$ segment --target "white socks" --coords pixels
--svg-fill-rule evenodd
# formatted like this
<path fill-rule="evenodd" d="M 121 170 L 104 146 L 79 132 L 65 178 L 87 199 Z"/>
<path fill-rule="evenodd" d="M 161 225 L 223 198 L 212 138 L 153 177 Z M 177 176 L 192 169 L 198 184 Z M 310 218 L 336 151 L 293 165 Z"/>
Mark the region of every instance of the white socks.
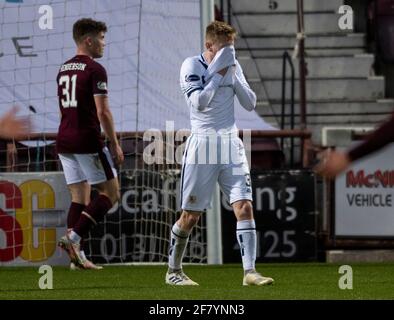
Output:
<path fill-rule="evenodd" d="M 82 249 L 80 252 L 80 255 L 83 261 L 86 261 L 87 259 L 87 258 L 84 251 Z"/>
<path fill-rule="evenodd" d="M 255 220 L 244 220 L 242 221 L 238 221 L 237 224 L 236 236 L 239 244 L 242 258 L 243 267 L 244 271 L 255 270 L 256 250 L 256 231 Z"/>
<path fill-rule="evenodd" d="M 188 241 L 189 235 L 190 233 L 181 229 L 176 222 L 172 228 L 171 233 L 171 237 L 170 241 L 169 258 L 168 264 L 170 269 L 174 270 L 178 270 L 182 269 L 182 261 Z"/>
<path fill-rule="evenodd" d="M 69 238 L 73 243 L 77 243 L 79 244 L 81 240 L 81 238 L 78 234 L 73 231 L 72 230 L 69 234 Z"/>
<path fill-rule="evenodd" d="M 256 250 L 257 243 L 255 220 L 245 220 L 237 222 L 237 228 L 236 235 L 240 248 L 242 259 L 243 267 L 244 271 L 255 270 Z M 182 269 L 182 261 L 188 241 L 190 233 L 181 229 L 176 222 L 172 227 L 171 234 L 168 265 L 171 270 L 178 270 Z"/>

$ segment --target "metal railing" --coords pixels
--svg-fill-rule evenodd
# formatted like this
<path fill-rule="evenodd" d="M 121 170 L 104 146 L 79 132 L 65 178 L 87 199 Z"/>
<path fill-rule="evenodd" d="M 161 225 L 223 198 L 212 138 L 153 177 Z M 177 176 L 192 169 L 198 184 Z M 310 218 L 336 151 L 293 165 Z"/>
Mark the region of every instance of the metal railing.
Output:
<path fill-rule="evenodd" d="M 20 159 L 17 154 L 21 151 L 29 152 L 29 156 L 28 162 L 34 162 L 30 156 L 30 153 L 36 155 L 39 151 L 44 157 L 41 162 L 47 161 L 52 163 L 57 162 L 57 158 L 55 144 L 57 133 L 32 133 L 21 139 L 23 141 L 43 142 L 46 146 L 41 148 L 49 148 L 52 150 L 46 159 L 45 150 L 36 150 L 39 149 L 33 146 L 24 148 L 22 150 L 16 147 L 15 143 L 12 141 L 7 142 L 5 150 L 2 151 L 6 153 L 6 161 L 5 166 L 2 171 L 13 172 L 18 166 L 27 164 L 26 159 Z M 250 130 L 239 130 L 239 136 L 243 139 L 258 138 L 279 138 L 295 138 L 303 140 L 311 138 L 311 131 L 295 129 L 293 130 L 274 130 L 270 131 Z M 144 136 L 145 132 L 118 132 L 117 135 L 121 143 L 121 145 L 125 147 L 124 151 L 129 155 L 133 155 L 142 154 L 144 146 L 139 144 L 144 142 Z M 182 137 L 186 137 L 190 134 L 190 130 L 177 130 L 177 136 Z M 126 146 L 124 143 L 131 140 L 137 141 L 139 143 Z M 31 169 L 31 171 L 40 171 L 35 164 Z M 162 136 L 165 137 L 168 132 L 161 131 Z M 180 145 L 183 141 L 177 141 Z M 36 161 L 40 162 L 40 159 L 36 158 Z M 146 143 L 150 143 L 152 141 L 145 141 Z M 173 136 L 174 132 L 169 132 Z M 251 148 L 250 152 L 253 152 L 252 146 Z M 165 138 L 163 141 L 167 141 Z M 35 142 L 33 145 L 37 145 Z"/>

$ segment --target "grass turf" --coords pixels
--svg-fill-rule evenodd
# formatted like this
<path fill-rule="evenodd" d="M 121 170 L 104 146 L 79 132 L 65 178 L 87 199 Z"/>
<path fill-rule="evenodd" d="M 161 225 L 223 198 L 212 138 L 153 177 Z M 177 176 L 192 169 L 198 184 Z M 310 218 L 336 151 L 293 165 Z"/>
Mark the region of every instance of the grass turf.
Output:
<path fill-rule="evenodd" d="M 275 279 L 274 285 L 265 287 L 242 287 L 242 265 L 203 266 L 185 266 L 185 272 L 201 285 L 197 287 L 172 287 L 164 284 L 165 266 L 107 266 L 101 271 L 71 271 L 65 267 L 53 267 L 53 290 L 41 290 L 38 286 L 39 278 L 43 275 L 38 273 L 38 267 L 0 267 L 0 299 L 121 299 L 154 300 L 212 300 L 216 299 L 223 300 L 231 299 L 240 300 L 285 299 L 394 299 L 394 264 L 385 263 L 373 264 L 352 264 L 353 272 L 353 290 L 341 290 L 338 286 L 339 279 L 342 275 L 338 273 L 339 265 L 319 263 L 295 263 L 291 264 L 257 264 L 258 271 Z"/>

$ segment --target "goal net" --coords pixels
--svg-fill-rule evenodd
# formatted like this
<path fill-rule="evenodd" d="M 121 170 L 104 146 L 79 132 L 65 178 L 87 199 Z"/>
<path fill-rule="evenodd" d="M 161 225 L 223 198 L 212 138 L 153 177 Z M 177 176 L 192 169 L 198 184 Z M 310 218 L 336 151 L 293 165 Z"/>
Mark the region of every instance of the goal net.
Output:
<path fill-rule="evenodd" d="M 0 115 L 16 104 L 20 115 L 29 116 L 34 126 L 34 133 L 24 142 L 0 141 L 0 265 L 41 264 L 46 261 L 55 264 L 64 264 L 68 261 L 56 246 L 57 240 L 65 233 L 67 212 L 70 200 L 55 150 L 54 141 L 59 123 L 56 76 L 60 65 L 75 55 L 75 45 L 72 39 L 72 24 L 81 17 L 89 17 L 106 22 L 108 28 L 104 57 L 99 61 L 108 72 L 110 105 L 126 160 L 119 172 L 121 191 L 121 201 L 91 233 L 84 243 L 85 252 L 95 263 L 167 262 L 170 229 L 179 216 L 179 199 L 181 168 L 180 162 L 186 136 L 184 130 L 189 128 L 189 114 L 178 86 L 180 66 L 184 58 L 200 52 L 201 37 L 200 26 L 200 0 L 124 0 L 114 1 L 92 0 L 51 0 L 43 1 L 36 0 L 22 1 L 8 0 L 0 2 Z M 204 216 L 191 235 L 184 262 L 207 263 L 207 242 L 206 221 Z"/>

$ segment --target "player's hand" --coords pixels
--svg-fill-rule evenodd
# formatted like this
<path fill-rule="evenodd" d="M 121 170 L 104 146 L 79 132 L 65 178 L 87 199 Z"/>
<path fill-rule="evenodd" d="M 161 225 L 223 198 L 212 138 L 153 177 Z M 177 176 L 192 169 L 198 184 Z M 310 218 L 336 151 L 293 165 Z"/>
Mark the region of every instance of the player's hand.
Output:
<path fill-rule="evenodd" d="M 124 156 L 123 151 L 120 146 L 119 143 L 113 143 L 115 144 L 111 144 L 111 151 L 114 158 L 115 162 L 117 165 L 121 165 L 124 161 Z"/>
<path fill-rule="evenodd" d="M 217 72 L 218 73 L 223 76 L 225 76 L 225 75 L 227 72 L 229 67 L 225 67 L 227 68 L 224 68 Z"/>
<path fill-rule="evenodd" d="M 335 176 L 339 174 L 343 171 L 350 165 L 351 161 L 346 153 L 328 150 L 319 155 L 320 161 L 314 168 L 315 172 L 325 177 L 330 178 L 335 178 Z"/>
<path fill-rule="evenodd" d="M 16 113 L 18 112 L 18 107 L 13 107 L 10 111 L 6 112 L 4 116 L 0 118 L 0 138 L 7 139 L 14 139 L 18 140 L 22 138 L 27 136 L 31 129 L 31 125 L 30 120 L 26 117 L 16 117 Z"/>

